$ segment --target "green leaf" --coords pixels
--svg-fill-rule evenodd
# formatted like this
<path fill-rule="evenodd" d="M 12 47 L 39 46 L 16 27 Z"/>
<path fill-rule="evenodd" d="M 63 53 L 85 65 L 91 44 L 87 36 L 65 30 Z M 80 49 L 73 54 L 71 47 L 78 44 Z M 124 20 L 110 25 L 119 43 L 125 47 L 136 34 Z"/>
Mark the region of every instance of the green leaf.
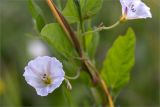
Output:
<path fill-rule="evenodd" d="M 87 19 L 91 17 L 97 13 L 101 8 L 102 6 L 103 0 L 80 0 L 80 4 L 82 8 L 81 9 L 83 19 Z"/>
<path fill-rule="evenodd" d="M 40 32 L 45 25 L 45 22 L 42 16 L 40 15 L 38 15 L 35 20 L 35 24 L 39 32 Z"/>
<path fill-rule="evenodd" d="M 63 13 L 63 14 L 66 18 L 69 23 L 73 23 L 79 21 L 80 20 L 79 17 L 78 11 L 76 6 L 73 0 L 68 0 L 64 9 L 62 13 Z"/>
<path fill-rule="evenodd" d="M 44 27 L 45 23 L 45 21 L 43 13 L 39 6 L 33 1 L 35 0 L 29 0 L 28 2 L 28 6 L 34 21 L 34 23 L 38 31 L 40 32 L 43 27 Z"/>
<path fill-rule="evenodd" d="M 41 33 L 42 39 L 44 39 L 52 48 L 55 57 L 57 57 L 62 62 L 67 75 L 70 75 L 76 72 L 80 64 L 80 61 L 76 59 L 78 56 L 78 55 L 75 49 L 69 40 L 67 36 L 64 32 L 60 25 L 57 23 L 53 23 L 49 24 L 45 25 L 46 26 L 42 29 Z"/>
<path fill-rule="evenodd" d="M 85 44 L 86 50 L 88 54 L 88 55 L 92 61 L 94 59 L 96 51 L 99 41 L 99 32 L 95 32 L 97 33 L 90 33 L 86 35 L 84 35 L 85 37 Z M 90 31 L 89 29 L 88 31 Z"/>
<path fill-rule="evenodd" d="M 60 25 L 56 23 L 53 23 L 49 24 L 45 25 L 45 26 L 42 30 L 41 32 L 42 38 L 46 40 L 54 49 L 57 53 L 62 55 L 66 57 L 66 58 L 75 57 L 77 56 L 77 54 L 74 48 L 69 40 L 63 30 L 60 26 Z"/>
<path fill-rule="evenodd" d="M 130 27 L 127 32 L 124 36 L 119 36 L 115 41 L 113 45 L 109 50 L 104 61 L 102 70 L 101 71 L 101 75 L 104 79 L 109 87 L 117 92 L 129 81 L 129 77 L 132 66 L 133 67 L 135 60 L 135 44 L 136 40 L 135 39 L 135 35 L 132 29 Z"/>
<path fill-rule="evenodd" d="M 103 0 L 80 0 L 80 10 L 81 10 L 82 18 L 83 20 L 88 19 L 92 17 L 94 15 L 100 10 L 102 6 Z M 76 7 L 76 5 L 74 1 L 75 0 L 68 0 L 68 1 L 63 11 L 63 14 L 67 19 L 70 23 L 72 23 L 80 21 L 80 16 L 77 8 L 79 8 L 79 7 Z"/>

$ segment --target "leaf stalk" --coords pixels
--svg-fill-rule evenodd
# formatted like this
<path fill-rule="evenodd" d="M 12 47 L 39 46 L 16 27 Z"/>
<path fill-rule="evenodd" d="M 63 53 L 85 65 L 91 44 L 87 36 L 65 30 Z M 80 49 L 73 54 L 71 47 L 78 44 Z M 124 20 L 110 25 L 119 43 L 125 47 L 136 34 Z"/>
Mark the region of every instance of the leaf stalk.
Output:
<path fill-rule="evenodd" d="M 80 59 L 85 59 L 82 48 L 81 49 L 81 45 L 78 39 L 73 30 L 72 30 L 70 26 L 64 17 L 58 10 L 54 3 L 53 4 L 52 0 L 46 0 L 47 3 L 51 10 L 53 14 L 56 18 L 58 22 L 61 26 L 71 42 L 75 47 L 80 57 Z M 103 80 L 99 75 L 96 68 L 95 67 L 91 62 L 89 59 L 87 60 L 81 60 L 81 61 L 84 66 L 84 67 L 88 72 L 91 77 L 94 84 L 100 83 L 101 88 L 105 91 L 104 92 L 108 98 L 109 103 L 110 107 L 114 107 L 113 101 L 108 89 L 106 85 Z M 112 27 L 116 26 L 118 23 L 113 26 Z M 107 29 L 105 26 L 103 29 Z"/>
<path fill-rule="evenodd" d="M 104 30 L 108 30 L 112 29 L 116 27 L 120 24 L 121 21 L 119 19 L 117 22 L 110 26 L 106 27 L 105 26 L 97 27 L 95 30 L 86 32 L 81 35 L 84 36 L 91 33 L 98 32 Z"/>

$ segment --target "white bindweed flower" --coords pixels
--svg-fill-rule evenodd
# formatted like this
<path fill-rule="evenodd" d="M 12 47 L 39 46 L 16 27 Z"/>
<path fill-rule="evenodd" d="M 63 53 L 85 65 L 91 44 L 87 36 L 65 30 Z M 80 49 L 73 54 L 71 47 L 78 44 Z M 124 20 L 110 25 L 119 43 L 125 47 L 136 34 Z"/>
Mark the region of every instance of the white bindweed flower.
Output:
<path fill-rule="evenodd" d="M 46 96 L 50 93 L 54 91 L 55 89 L 59 87 L 64 79 L 65 73 L 64 73 L 62 64 L 55 58 L 54 57 L 42 56 L 43 57 L 38 57 L 35 59 L 30 61 L 26 67 L 25 66 L 25 71 L 23 75 L 28 84 L 35 88 L 36 90 L 38 95 L 42 96 Z"/>
<path fill-rule="evenodd" d="M 33 40 L 28 43 L 28 47 L 26 48 L 28 48 L 28 52 L 31 57 L 35 57 L 40 56 L 49 55 L 49 52 L 47 48 L 43 42 L 39 40 Z"/>
<path fill-rule="evenodd" d="M 120 0 L 121 6 L 122 4 L 122 9 L 123 19 L 128 19 L 126 20 L 133 19 L 148 18 L 150 18 L 152 17 L 150 10 L 151 9 L 140 0 Z"/>

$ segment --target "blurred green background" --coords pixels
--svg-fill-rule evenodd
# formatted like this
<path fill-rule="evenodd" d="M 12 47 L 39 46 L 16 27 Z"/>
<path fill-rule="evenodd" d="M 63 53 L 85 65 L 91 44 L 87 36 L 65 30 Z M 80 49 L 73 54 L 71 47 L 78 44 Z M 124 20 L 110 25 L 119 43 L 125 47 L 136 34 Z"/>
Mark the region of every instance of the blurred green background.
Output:
<path fill-rule="evenodd" d="M 27 84 L 22 75 L 23 75 L 25 65 L 40 52 L 44 55 L 52 55 L 49 51 L 47 46 L 38 38 L 34 30 L 33 26 L 33 22 L 29 11 L 27 5 L 27 0 L 1 0 L 0 3 L 0 51 L 1 55 L 0 60 L 0 106 L 13 106 L 17 107 L 26 106 L 54 106 L 52 107 L 62 106 L 66 107 L 69 101 L 65 97 L 64 85 L 48 96 L 46 97 L 41 97 L 37 95 L 34 89 Z M 118 97 L 116 105 L 120 107 L 160 107 L 160 102 L 159 104 L 160 96 L 160 59 L 159 54 L 160 50 L 160 7 L 159 0 L 142 0 L 151 8 L 151 12 L 154 18 L 142 20 L 136 20 L 128 21 L 111 30 L 101 32 L 100 43 L 97 50 L 96 59 L 98 62 L 98 67 L 101 68 L 102 62 L 105 56 L 106 51 L 111 47 L 113 42 L 118 35 L 125 33 L 128 27 L 132 27 L 136 34 L 137 39 L 136 46 L 136 63 L 131 73 L 130 83 L 124 88 Z M 95 16 L 93 21 L 93 25 L 99 25 L 102 21 L 106 26 L 112 24 L 120 18 L 121 14 L 121 8 L 119 0 L 104 0 L 103 6 L 100 12 Z M 81 106 L 96 106 L 91 104 L 93 103 L 90 93 L 91 93 L 81 82 L 78 84 L 73 86 L 73 90 L 70 95 L 73 96 L 73 101 Z M 53 22 L 54 20 L 48 7 L 44 0 L 36 0 L 44 12 L 47 18 L 48 22 Z M 34 34 L 33 36 L 29 34 Z M 35 48 L 37 49 L 35 53 Z"/>

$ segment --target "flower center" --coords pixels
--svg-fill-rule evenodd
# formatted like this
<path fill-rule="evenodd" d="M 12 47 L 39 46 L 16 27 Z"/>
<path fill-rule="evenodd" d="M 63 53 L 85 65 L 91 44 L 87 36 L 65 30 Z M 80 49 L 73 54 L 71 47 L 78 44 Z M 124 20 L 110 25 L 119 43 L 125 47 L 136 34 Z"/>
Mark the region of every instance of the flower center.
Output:
<path fill-rule="evenodd" d="M 45 74 L 44 74 L 42 78 L 43 82 L 47 85 L 51 84 L 52 83 L 52 79 L 49 77 L 51 76 L 49 76 Z"/>
<path fill-rule="evenodd" d="M 129 6 L 132 12 L 136 12 L 135 5 L 131 2 Z"/>

